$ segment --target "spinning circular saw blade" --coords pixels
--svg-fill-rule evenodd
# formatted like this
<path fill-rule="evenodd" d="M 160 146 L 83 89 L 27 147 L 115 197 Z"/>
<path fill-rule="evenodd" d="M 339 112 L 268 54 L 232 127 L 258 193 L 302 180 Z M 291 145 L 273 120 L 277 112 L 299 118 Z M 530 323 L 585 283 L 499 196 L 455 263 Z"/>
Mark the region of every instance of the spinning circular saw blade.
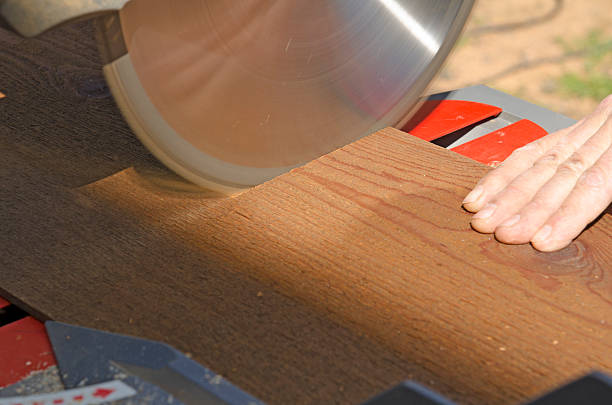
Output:
<path fill-rule="evenodd" d="M 104 69 L 108 83 L 123 114 L 136 134 L 155 156 L 177 173 L 197 184 L 226 193 L 233 193 L 263 182 L 386 126 L 401 125 L 444 60 L 459 34 L 473 5 L 473 0 L 248 0 L 243 1 L 225 0 L 64 0 L 52 4 L 70 3 L 123 6 L 120 11 L 99 20 L 103 54 L 108 62 Z M 0 0 L 9 3 L 38 0 Z"/>

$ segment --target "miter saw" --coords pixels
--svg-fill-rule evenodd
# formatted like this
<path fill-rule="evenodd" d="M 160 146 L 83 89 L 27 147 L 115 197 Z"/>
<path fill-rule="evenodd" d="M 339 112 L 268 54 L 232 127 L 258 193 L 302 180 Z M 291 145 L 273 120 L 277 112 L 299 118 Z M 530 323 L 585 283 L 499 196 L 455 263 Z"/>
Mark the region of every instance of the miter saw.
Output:
<path fill-rule="evenodd" d="M 226 193 L 233 193 L 263 182 L 386 126 L 401 126 L 409 117 L 425 88 L 445 59 L 463 27 L 473 5 L 473 0 L 132 0 L 0 0 L 0 15 L 18 32 L 25 36 L 35 36 L 61 23 L 87 17 L 96 17 L 106 79 L 124 116 L 136 134 L 155 156 L 177 173 L 197 184 Z"/>

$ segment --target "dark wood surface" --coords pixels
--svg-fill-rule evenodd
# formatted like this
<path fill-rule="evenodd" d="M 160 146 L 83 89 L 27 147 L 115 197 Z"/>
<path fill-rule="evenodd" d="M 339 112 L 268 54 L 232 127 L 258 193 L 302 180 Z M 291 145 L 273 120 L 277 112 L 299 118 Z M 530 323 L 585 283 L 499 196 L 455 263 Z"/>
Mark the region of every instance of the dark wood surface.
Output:
<path fill-rule="evenodd" d="M 393 129 L 384 130 L 234 198 L 223 198 L 194 189 L 161 167 L 134 138 L 117 111 L 102 78 L 91 28 L 84 24 L 70 26 L 27 41 L 0 30 L 0 91 L 7 96 L 0 100 L 0 224 L 0 294 L 41 317 L 159 340 L 172 344 L 255 395 L 273 404 L 304 403 L 358 403 L 405 378 L 413 378 L 462 403 L 513 403 L 539 393 L 592 368 L 612 371 L 612 215 L 605 214 L 567 249 L 553 254 L 538 253 L 529 246 L 507 246 L 469 229 L 469 215 L 460 209 L 460 201 L 488 168 Z"/>

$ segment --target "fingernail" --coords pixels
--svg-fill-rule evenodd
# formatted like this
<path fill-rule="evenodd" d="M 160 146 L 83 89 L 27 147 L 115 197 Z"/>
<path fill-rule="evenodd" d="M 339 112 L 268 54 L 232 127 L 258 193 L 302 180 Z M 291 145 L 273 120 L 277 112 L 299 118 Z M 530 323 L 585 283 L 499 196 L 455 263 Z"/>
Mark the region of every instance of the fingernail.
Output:
<path fill-rule="evenodd" d="M 540 229 L 534 236 L 531 241 L 537 243 L 541 242 L 544 242 L 550 236 L 552 231 L 552 227 L 550 225 L 546 225 Z"/>
<path fill-rule="evenodd" d="M 473 216 L 473 219 L 486 219 L 490 217 L 494 212 L 496 208 L 496 204 L 489 203 L 485 205 L 485 207 Z"/>
<path fill-rule="evenodd" d="M 520 219 L 520 215 L 516 214 L 505 221 L 498 226 L 503 227 L 511 227 L 517 223 L 518 223 Z"/>
<path fill-rule="evenodd" d="M 475 202 L 482 194 L 483 190 L 483 186 L 477 186 L 464 198 L 463 203 L 463 204 L 467 204 Z"/>

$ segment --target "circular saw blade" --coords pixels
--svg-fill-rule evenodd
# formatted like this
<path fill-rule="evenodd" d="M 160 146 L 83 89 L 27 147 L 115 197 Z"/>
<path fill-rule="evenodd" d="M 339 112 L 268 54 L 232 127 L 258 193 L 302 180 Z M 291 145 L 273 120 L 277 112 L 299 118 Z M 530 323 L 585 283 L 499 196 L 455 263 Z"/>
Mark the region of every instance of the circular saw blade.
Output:
<path fill-rule="evenodd" d="M 196 183 L 226 193 L 232 193 L 263 182 L 384 127 L 401 124 L 449 52 L 466 20 L 474 1 L 424 0 L 375 0 L 360 2 L 349 0 L 254 0 L 248 1 L 216 0 L 131 0 L 119 13 L 120 26 L 115 31 L 107 27 L 106 44 L 121 41 L 126 53 L 113 59 L 105 68 L 108 82 L 122 112 L 142 142 L 164 163 L 179 174 Z"/>

